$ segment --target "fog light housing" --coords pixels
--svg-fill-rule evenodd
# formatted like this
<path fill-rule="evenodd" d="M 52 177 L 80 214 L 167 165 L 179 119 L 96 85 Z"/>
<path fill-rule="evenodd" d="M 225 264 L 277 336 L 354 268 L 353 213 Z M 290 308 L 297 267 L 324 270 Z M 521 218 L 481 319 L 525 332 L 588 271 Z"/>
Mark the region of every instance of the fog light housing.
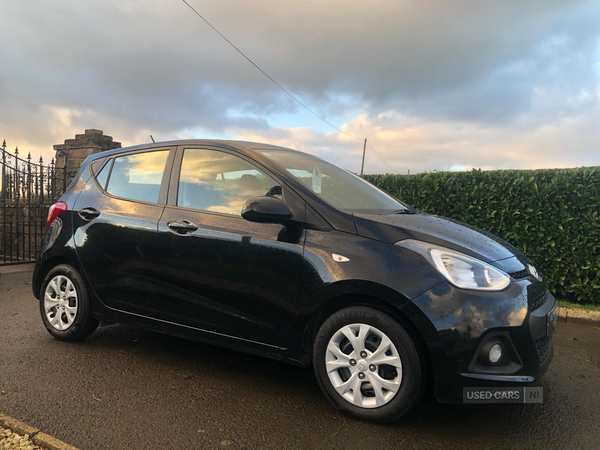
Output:
<path fill-rule="evenodd" d="M 510 338 L 508 332 L 502 331 L 500 332 L 492 332 L 485 336 L 475 352 L 469 366 L 469 371 L 475 373 L 498 374 L 512 374 L 517 372 L 524 366 Z"/>
<path fill-rule="evenodd" d="M 490 363 L 495 364 L 499 362 L 502 358 L 504 352 L 501 343 L 497 343 L 493 345 L 492 346 L 489 351 L 488 356 Z"/>

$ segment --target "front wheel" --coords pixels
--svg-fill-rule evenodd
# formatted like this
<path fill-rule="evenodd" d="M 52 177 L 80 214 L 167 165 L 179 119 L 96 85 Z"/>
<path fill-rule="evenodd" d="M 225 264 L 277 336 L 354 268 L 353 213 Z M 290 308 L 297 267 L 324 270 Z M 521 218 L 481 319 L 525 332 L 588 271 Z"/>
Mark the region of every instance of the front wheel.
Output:
<path fill-rule="evenodd" d="M 373 308 L 358 306 L 344 309 L 335 313 L 326 320 L 318 331 L 313 350 L 313 364 L 317 380 L 326 397 L 341 411 L 360 419 L 382 423 L 394 421 L 410 410 L 420 399 L 424 385 L 423 364 L 418 351 L 411 337 L 400 323 L 389 316 Z"/>
<path fill-rule="evenodd" d="M 70 341 L 82 340 L 94 332 L 99 323 L 93 316 L 91 304 L 88 291 L 84 281 L 78 271 L 70 265 L 62 264 L 50 269 L 43 282 L 39 300 L 41 316 L 45 326 L 49 333 L 59 340 Z"/>

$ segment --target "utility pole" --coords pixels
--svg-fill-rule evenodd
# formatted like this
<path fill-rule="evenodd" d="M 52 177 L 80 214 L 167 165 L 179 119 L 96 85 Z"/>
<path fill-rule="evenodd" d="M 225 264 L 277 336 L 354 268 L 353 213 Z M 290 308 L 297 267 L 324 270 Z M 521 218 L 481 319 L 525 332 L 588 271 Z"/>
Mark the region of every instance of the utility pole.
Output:
<path fill-rule="evenodd" d="M 362 176 L 364 171 L 364 165 L 366 149 L 367 142 L 367 138 L 365 138 L 364 143 L 363 153 L 361 169 L 360 175 Z"/>

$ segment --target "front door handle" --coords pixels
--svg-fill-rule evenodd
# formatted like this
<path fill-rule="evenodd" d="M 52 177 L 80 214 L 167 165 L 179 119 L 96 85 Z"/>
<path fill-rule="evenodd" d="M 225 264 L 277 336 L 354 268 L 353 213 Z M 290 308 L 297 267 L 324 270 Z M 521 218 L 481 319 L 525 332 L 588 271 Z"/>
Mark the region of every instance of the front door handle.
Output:
<path fill-rule="evenodd" d="M 85 220 L 90 221 L 94 219 L 100 215 L 100 212 L 94 208 L 90 207 L 88 207 L 82 209 L 78 211 L 79 216 Z"/>
<path fill-rule="evenodd" d="M 197 225 L 189 221 L 184 219 L 173 221 L 168 223 L 167 226 L 171 229 L 175 231 L 180 234 L 190 233 L 198 229 Z"/>

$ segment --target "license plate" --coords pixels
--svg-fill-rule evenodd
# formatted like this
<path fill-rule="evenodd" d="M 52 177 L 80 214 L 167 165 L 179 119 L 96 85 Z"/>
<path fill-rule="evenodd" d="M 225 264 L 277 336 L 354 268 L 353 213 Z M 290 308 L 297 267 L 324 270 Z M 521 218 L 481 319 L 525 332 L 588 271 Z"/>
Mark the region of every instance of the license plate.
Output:
<path fill-rule="evenodd" d="M 555 305 L 553 309 L 548 313 L 547 318 L 547 329 L 548 335 L 549 335 L 553 334 L 556 330 L 557 323 L 558 317 L 558 305 Z"/>

